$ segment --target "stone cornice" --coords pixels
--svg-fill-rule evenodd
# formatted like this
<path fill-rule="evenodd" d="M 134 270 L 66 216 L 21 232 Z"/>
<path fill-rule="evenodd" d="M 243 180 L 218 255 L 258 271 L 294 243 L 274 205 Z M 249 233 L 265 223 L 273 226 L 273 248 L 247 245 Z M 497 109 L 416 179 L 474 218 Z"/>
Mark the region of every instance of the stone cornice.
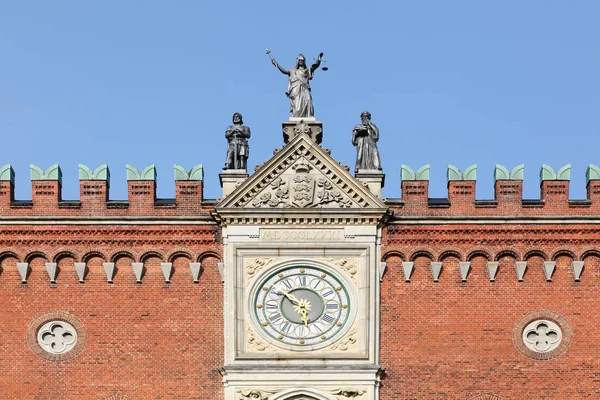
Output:
<path fill-rule="evenodd" d="M 152 217 L 79 217 L 54 216 L 33 216 L 29 217 L 4 217 L 0 218 L 0 226 L 5 225 L 215 225 L 216 221 L 209 216 L 193 217 L 180 217 L 174 216 Z"/>
<path fill-rule="evenodd" d="M 224 225 L 239 224 L 278 225 L 297 224 L 332 224 L 359 225 L 363 224 L 376 225 L 380 223 L 388 214 L 388 209 L 297 209 L 288 208 L 284 209 L 258 209 L 254 210 L 242 209 L 225 209 L 216 211 L 213 215 L 218 222 Z"/>
<path fill-rule="evenodd" d="M 525 225 L 529 224 L 536 225 L 576 224 L 600 224 L 600 216 L 542 216 L 538 217 L 532 216 L 475 216 L 471 217 L 467 216 L 395 216 L 386 223 L 389 225 L 446 225 L 450 224 L 483 225 L 514 224 Z"/>

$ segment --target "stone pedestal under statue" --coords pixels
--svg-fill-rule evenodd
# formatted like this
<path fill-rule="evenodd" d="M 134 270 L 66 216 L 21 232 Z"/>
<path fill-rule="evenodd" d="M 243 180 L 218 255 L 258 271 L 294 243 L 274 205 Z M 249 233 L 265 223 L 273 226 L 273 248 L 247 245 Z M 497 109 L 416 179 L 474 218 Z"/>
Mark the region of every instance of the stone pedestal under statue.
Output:
<path fill-rule="evenodd" d="M 310 138 L 318 144 L 321 144 L 323 132 L 323 124 L 315 119 L 314 117 L 305 117 L 301 118 L 291 118 L 289 120 L 282 123 L 282 127 L 284 143 L 286 144 L 297 136 L 298 134 L 303 133 L 307 134 Z"/>
<path fill-rule="evenodd" d="M 355 174 L 356 179 L 365 184 L 373 194 L 381 198 L 381 192 L 385 182 L 385 174 L 380 170 L 371 170 L 359 169 Z"/>
<path fill-rule="evenodd" d="M 223 193 L 222 198 L 227 197 L 230 193 L 234 191 L 237 186 L 245 181 L 249 176 L 245 169 L 228 169 L 219 174 L 221 187 L 223 188 Z"/>

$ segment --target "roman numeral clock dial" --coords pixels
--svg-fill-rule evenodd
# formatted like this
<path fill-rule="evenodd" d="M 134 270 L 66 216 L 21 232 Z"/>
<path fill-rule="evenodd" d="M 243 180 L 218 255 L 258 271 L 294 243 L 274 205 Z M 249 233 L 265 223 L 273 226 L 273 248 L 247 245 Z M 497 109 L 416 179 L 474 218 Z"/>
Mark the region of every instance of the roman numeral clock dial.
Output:
<path fill-rule="evenodd" d="M 262 333 L 267 335 L 272 343 L 296 350 L 310 350 L 321 347 L 339 338 L 345 327 L 349 324 L 352 313 L 350 301 L 349 289 L 338 276 L 321 268 L 306 266 L 293 266 L 279 269 L 266 277 L 257 285 L 253 297 L 252 304 L 258 324 Z"/>

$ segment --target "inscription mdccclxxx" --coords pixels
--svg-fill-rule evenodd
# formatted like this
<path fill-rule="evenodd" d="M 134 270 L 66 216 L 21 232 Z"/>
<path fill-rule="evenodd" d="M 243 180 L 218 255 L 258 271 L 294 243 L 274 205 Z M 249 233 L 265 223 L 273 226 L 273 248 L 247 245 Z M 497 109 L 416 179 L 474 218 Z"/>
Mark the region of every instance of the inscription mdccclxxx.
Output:
<path fill-rule="evenodd" d="M 341 230 L 302 230 L 296 229 L 286 230 L 264 229 L 260 229 L 260 240 L 269 241 L 287 241 L 291 240 L 296 241 L 340 241 L 344 240 L 344 231 L 340 229 Z"/>

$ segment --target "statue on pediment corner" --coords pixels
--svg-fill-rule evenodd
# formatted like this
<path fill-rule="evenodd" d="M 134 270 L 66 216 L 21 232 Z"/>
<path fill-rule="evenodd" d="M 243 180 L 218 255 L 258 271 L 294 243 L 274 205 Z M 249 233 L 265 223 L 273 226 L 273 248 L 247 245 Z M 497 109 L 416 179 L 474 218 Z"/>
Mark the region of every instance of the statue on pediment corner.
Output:
<path fill-rule="evenodd" d="M 371 121 L 371 113 L 367 111 L 361 112 L 361 124 L 356 125 L 353 130 L 352 137 L 352 143 L 357 149 L 355 172 L 362 170 L 382 170 L 380 157 L 377 145 L 379 138 L 379 130 L 375 124 Z"/>
<path fill-rule="evenodd" d="M 250 128 L 244 125 L 243 122 L 242 115 L 238 112 L 233 114 L 232 120 L 233 124 L 226 129 L 225 136 L 228 142 L 226 160 L 224 170 L 234 169 L 235 170 L 246 170 L 247 166 L 247 161 L 249 154 L 249 147 L 248 140 L 251 135 Z"/>

